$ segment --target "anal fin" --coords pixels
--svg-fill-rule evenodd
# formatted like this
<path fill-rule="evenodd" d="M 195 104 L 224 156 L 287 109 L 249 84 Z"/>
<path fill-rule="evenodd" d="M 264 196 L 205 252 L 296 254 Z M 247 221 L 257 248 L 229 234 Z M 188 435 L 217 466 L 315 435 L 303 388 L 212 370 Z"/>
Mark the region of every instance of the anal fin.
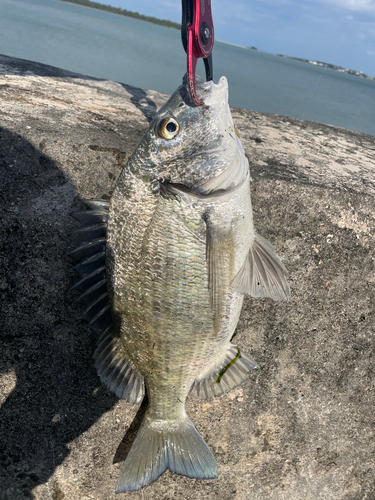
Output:
<path fill-rule="evenodd" d="M 240 351 L 237 346 L 233 344 L 229 344 L 227 351 L 224 352 L 219 359 L 216 358 L 195 380 L 190 391 L 190 396 L 203 399 L 207 399 L 216 396 L 233 388 L 245 381 L 250 370 L 258 367 L 257 363 L 248 355 Z"/>

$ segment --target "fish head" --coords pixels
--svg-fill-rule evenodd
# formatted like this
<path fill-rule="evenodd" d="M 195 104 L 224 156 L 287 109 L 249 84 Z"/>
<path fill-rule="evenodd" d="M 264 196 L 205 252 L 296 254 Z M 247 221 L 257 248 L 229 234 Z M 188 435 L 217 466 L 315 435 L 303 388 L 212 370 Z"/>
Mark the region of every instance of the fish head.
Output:
<path fill-rule="evenodd" d="M 197 93 L 204 104 L 196 107 L 189 94 L 186 74 L 182 84 L 155 116 L 140 146 L 140 151 L 150 173 L 161 184 L 178 185 L 189 191 L 202 195 L 213 194 L 234 189 L 247 178 L 249 169 L 242 145 L 236 133 L 228 102 L 228 81 L 222 76 L 216 85 L 213 81 L 206 82 L 197 76 L 196 82 Z"/>

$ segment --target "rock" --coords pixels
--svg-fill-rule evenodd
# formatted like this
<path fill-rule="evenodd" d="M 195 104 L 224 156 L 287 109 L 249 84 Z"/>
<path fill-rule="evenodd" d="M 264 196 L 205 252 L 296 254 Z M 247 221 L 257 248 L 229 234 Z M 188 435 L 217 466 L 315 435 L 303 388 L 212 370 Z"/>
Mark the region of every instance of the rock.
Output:
<path fill-rule="evenodd" d="M 253 206 L 257 231 L 274 244 L 288 271 L 293 296 L 288 304 L 247 298 L 238 327 L 237 344 L 256 358 L 261 367 L 238 389 L 208 402 L 188 400 L 187 411 L 217 458 L 220 478 L 208 481 L 193 480 L 166 472 L 159 480 L 140 492 L 124 494 L 117 498 L 154 499 L 354 500 L 375 498 L 374 339 L 375 230 L 374 211 L 375 181 L 375 137 L 329 126 L 233 108 L 233 115 L 251 165 Z M 145 409 L 119 400 L 101 385 L 92 361 L 95 335 L 80 318 L 84 305 L 75 302 L 79 293 L 71 290 L 77 278 L 68 251 L 75 248 L 69 234 L 78 226 L 70 214 L 83 206 L 83 198 L 108 196 L 122 167 L 148 127 L 148 120 L 168 96 L 116 83 L 90 78 L 48 66 L 0 56 L 1 269 L 0 278 L 2 344 L 0 359 L 0 500 L 65 500 L 113 499 L 117 476 Z"/>

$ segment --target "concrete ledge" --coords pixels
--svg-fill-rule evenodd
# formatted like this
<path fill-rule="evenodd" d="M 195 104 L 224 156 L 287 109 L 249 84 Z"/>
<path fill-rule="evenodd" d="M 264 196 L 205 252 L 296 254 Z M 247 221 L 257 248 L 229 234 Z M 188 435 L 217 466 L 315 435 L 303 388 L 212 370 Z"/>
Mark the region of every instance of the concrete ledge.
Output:
<path fill-rule="evenodd" d="M 238 389 L 203 403 L 190 399 L 187 411 L 217 458 L 220 479 L 203 482 L 167 473 L 142 492 L 123 494 L 116 498 L 190 500 L 204 499 L 241 500 L 358 500 L 375 498 L 374 336 L 375 278 L 375 137 L 328 126 L 234 108 L 233 115 L 251 165 L 253 202 L 257 232 L 273 243 L 287 268 L 293 296 L 288 305 L 247 298 L 238 328 L 237 343 L 260 363 L 260 369 Z M 76 225 L 70 214 L 82 206 L 82 198 L 108 196 L 125 162 L 148 127 L 148 120 L 167 97 L 157 93 L 79 75 L 36 63 L 0 56 L 0 281 L 2 350 L 0 356 L 0 500 L 65 500 L 115 499 L 114 485 L 144 409 L 118 400 L 101 385 L 91 359 L 96 337 L 79 318 L 83 309 L 71 287 L 77 278 L 67 253 L 74 245 L 69 236 Z"/>

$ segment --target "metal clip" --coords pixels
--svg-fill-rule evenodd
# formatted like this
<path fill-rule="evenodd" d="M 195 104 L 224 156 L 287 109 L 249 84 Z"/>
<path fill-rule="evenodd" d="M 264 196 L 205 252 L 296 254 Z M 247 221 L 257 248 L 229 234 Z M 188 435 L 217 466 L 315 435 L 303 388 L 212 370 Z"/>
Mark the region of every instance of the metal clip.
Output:
<path fill-rule="evenodd" d="M 213 80 L 213 72 L 212 53 L 214 42 L 214 31 L 211 8 L 211 0 L 182 0 L 182 22 L 181 35 L 184 48 L 187 55 L 187 68 L 189 92 L 191 97 L 197 106 L 204 104 L 198 97 L 196 91 L 196 80 L 195 82 L 196 67 L 198 58 L 203 58 L 206 75 L 206 81 Z"/>

